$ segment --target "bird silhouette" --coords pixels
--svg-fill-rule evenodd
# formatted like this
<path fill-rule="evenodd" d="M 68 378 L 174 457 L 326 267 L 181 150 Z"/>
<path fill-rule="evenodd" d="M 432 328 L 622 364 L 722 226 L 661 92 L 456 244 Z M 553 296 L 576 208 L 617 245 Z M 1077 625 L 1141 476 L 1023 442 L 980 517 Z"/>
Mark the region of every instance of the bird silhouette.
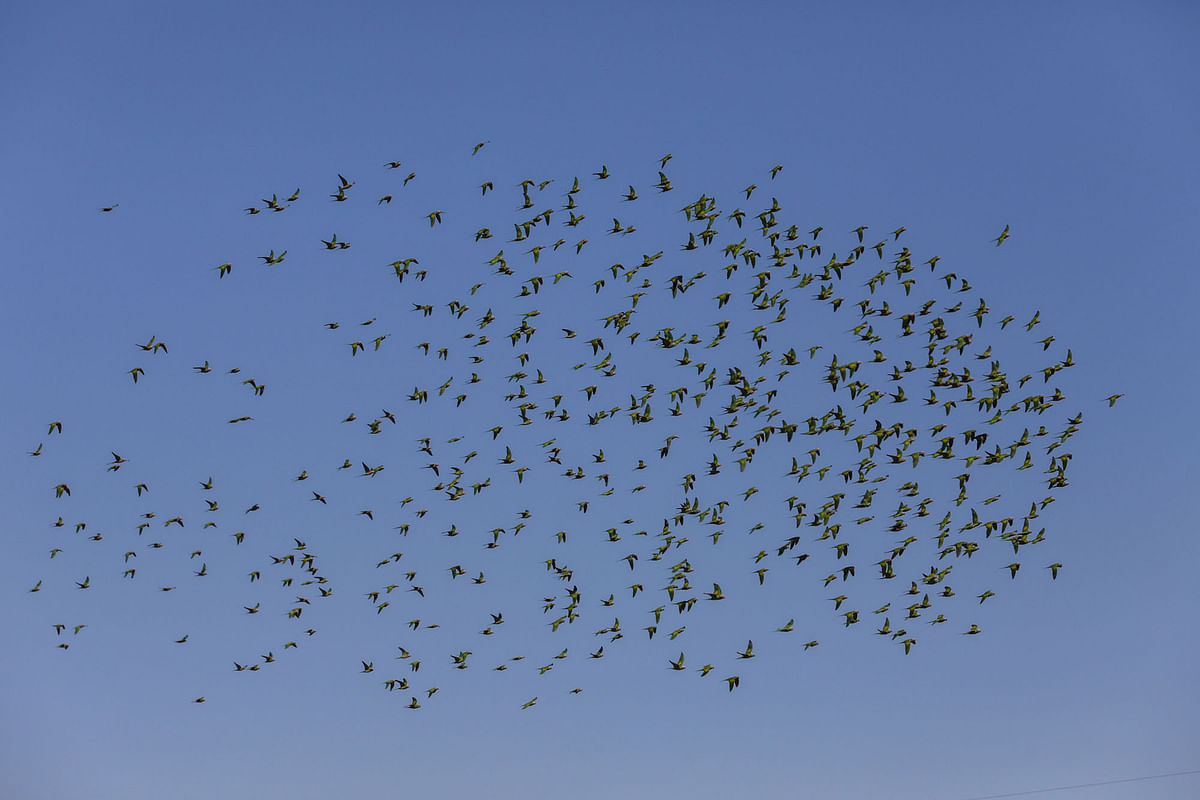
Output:
<path fill-rule="evenodd" d="M 229 502 L 243 503 L 246 528 L 205 544 L 194 578 L 241 569 L 256 594 L 239 599 L 254 635 L 273 636 L 334 593 L 334 580 L 318 567 L 319 528 L 358 518 L 426 544 L 401 548 L 363 537 L 378 579 L 354 575 L 374 617 L 413 605 L 400 658 L 431 678 L 412 698 L 451 691 L 438 669 L 468 670 L 471 636 L 496 645 L 528 622 L 516 607 L 496 609 L 491 589 L 508 583 L 543 608 L 545 636 L 559 638 L 539 676 L 642 648 L 688 635 L 688 649 L 713 649 L 708 621 L 744 637 L 756 634 L 754 606 L 766 593 L 821 582 L 844 629 L 857 630 L 863 608 L 929 622 L 929 636 L 947 634 L 954 607 L 949 571 L 964 558 L 1013 547 L 1007 570 L 1015 581 L 1021 549 L 1049 537 L 1037 519 L 1065 486 L 1081 417 L 1048 431 L 1076 363 L 1064 330 L 1030 341 L 1031 363 L 1007 343 L 1040 325 L 1040 311 L 1006 313 L 979 296 L 974 275 L 898 244 L 904 225 L 868 244 L 866 223 L 832 236 L 791 222 L 784 193 L 742 210 L 700 191 L 685 205 L 664 206 L 670 152 L 626 176 L 603 165 L 581 183 L 532 176 L 513 185 L 499 173 L 465 180 L 462 200 L 435 185 L 425 220 L 400 216 L 401 240 L 420 248 L 419 236 L 460 237 L 471 255 L 452 268 L 394 253 L 380 257 L 381 277 L 339 266 L 336 281 L 377 337 L 315 344 L 315 322 L 274 322 L 264 341 L 304 354 L 302 367 L 282 356 L 259 368 L 295 368 L 268 397 L 260 378 L 234 379 L 254 393 L 255 416 L 227 407 L 221 377 L 194 382 L 195 414 L 173 419 L 207 437 L 205 460 L 238 464 L 279 434 L 318 457 L 302 469 L 280 462 L 216 495 L 212 477 L 201 483 L 203 504 L 150 491 L 144 472 L 121 502 L 170 502 L 120 532 L 75 523 L 83 543 L 118 541 L 119 551 L 50 541 L 55 566 L 77 557 L 102 579 L 114 551 L 128 579 L 138 537 L 163 518 L 164 538 L 138 560 L 183 590 L 169 600 L 198 597 L 165 557 L 223 523 Z M 370 249 L 381 246 L 355 216 L 382 212 L 350 203 L 356 183 L 339 173 L 327 204 L 290 229 L 291 218 L 249 241 L 265 267 L 283 263 L 292 241 L 324 230 L 323 250 L 351 249 L 334 228 Z M 163 413 L 177 373 L 209 375 L 234 346 L 249 360 L 260 342 L 214 343 L 191 373 L 172 364 L 166 343 L 153 336 L 135 346 L 160 361 L 138 395 Z M 247 277 L 220 286 L 222 298 L 287 308 L 288 294 L 258 287 Z M 319 380 L 345 396 L 343 412 L 309 412 L 293 387 Z M 284 551 L 268 552 L 275 512 L 307 508 Z M 543 593 L 502 554 L 525 548 L 557 587 Z M 200 454 L 180 451 L 167 459 L 114 457 L 100 472 L 193 462 Z M 751 668 L 784 655 L 755 649 L 747 646 L 694 670 L 704 677 L 734 657 Z M 561 640 L 584 627 L 602 640 L 571 659 Z M 411 436 L 417 458 L 377 459 L 394 435 Z M 886 618 L 871 629 L 910 650 L 918 639 Z M 268 509 L 236 499 L 274 481 L 281 488 Z M 492 670 L 533 676 L 522 663 L 539 639 L 522 636 L 528 648 Z M 275 193 L 245 213 L 282 212 L 300 197 L 299 189 L 283 200 Z M 602 525 L 545 524 L 558 508 L 570 508 Z M 826 326 L 815 340 L 785 324 L 804 314 Z M 322 319 L 346 319 L 332 296 L 312 298 Z M 956 588 L 983 603 L 996 593 L 970 584 L 960 566 Z M 203 528 L 185 527 L 186 501 L 207 509 Z M 439 613 L 470 606 L 477 614 L 464 629 Z M 64 473 L 84 500 L 93 484 L 82 470 Z M 305 280 L 303 257 L 292 274 L 263 272 L 263 281 Z M 28 454 L 61 468 L 63 454 L 39 445 Z M 437 636 L 451 643 L 450 660 L 423 651 Z M 287 632 L 260 645 L 304 652 Z M 231 278 L 234 256 L 200 263 Z M 1007 467 L 1004 494 L 979 486 Z M 352 380 L 329 358 L 350 348 Z M 256 425 L 203 434 L 210 421 Z M 897 594 L 913 595 L 906 617 L 891 608 Z M 768 170 L 772 188 L 788 183 L 778 162 Z M 510 223 L 514 234 L 499 252 L 491 241 Z M 373 196 L 390 205 L 399 189 L 390 183 Z M 758 184 L 728 193 L 749 205 Z M 71 486 L 56 484 L 55 501 L 69 503 Z M 399 396 L 384 389 L 397 376 L 408 381 Z M 408 679 L 387 678 L 384 688 L 408 690 Z M 384 292 L 399 289 L 409 316 Z M 138 365 L 127 372 L 136 385 L 148 376 Z M 262 666 L 234 661 L 235 671 L 255 672 Z M 28 591 L 58 589 L 49 577 Z M 669 669 L 687 671 L 682 650 Z M 605 181 L 617 173 L 627 191 Z M 669 212 L 681 227 L 659 224 Z M 791 618 L 776 632 L 795 632 Z"/>

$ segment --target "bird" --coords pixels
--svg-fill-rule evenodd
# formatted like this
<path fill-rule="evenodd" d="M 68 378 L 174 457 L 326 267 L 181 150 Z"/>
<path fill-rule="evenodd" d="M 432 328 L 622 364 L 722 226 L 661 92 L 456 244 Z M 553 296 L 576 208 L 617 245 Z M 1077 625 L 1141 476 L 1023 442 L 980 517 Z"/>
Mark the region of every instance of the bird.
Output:
<path fill-rule="evenodd" d="M 761 587 L 769 571 L 775 584 L 854 582 L 856 555 L 871 547 L 868 528 L 890 536 L 881 556 L 872 555 L 865 561 L 879 566 L 879 580 L 909 581 L 915 602 L 907 608 L 911 619 L 935 605 L 931 598 L 954 596 L 946 579 L 954 558 L 968 558 L 992 545 L 1019 548 L 1044 540 L 1033 521 L 1054 497 L 1033 504 L 1025 518 L 991 510 L 999 495 L 984 499 L 970 480 L 983 465 L 1024 469 L 1032 465 L 1040 436 L 1052 465 L 1044 477 L 1053 492 L 1066 485 L 1065 471 L 1072 457 L 1066 442 L 1081 426 L 1073 417 L 1061 436 L 1026 421 L 1058 405 L 1068 387 L 1065 379 L 1020 401 L 1024 386 L 1038 371 L 1023 366 L 987 334 L 1021 335 L 1014 316 L 992 309 L 981 299 L 973 314 L 969 300 L 943 296 L 971 291 L 964 268 L 939 275 L 940 256 L 924 259 L 897 243 L 906 226 L 893 226 L 891 242 L 865 243 L 865 224 L 840 234 L 850 245 L 841 255 L 820 252 L 834 247 L 819 225 L 804 235 L 800 226 L 789 222 L 775 197 L 760 212 L 720 209 L 717 198 L 703 194 L 679 211 L 690 226 L 686 238 L 680 234 L 669 274 L 655 274 L 666 246 L 641 248 L 656 254 L 630 255 L 605 252 L 613 240 L 596 232 L 625 235 L 637 230 L 645 242 L 653 237 L 646 217 L 636 214 L 641 205 L 623 206 L 622 221 L 605 212 L 603 203 L 639 200 L 638 189 L 572 179 L 564 198 L 562 226 L 577 228 L 574 254 L 566 238 L 558 238 L 551 220 L 558 207 L 546 207 L 538 193 L 550 186 L 550 180 L 523 179 L 513 219 L 493 216 L 512 192 L 480 175 L 464 184 L 469 197 L 477 185 L 482 193 L 471 201 L 490 204 L 492 218 L 467 224 L 468 246 L 488 241 L 504 222 L 514 223 L 514 241 L 528 241 L 517 251 L 485 253 L 479 259 L 496 273 L 485 281 L 463 272 L 435 268 L 410 257 L 388 263 L 418 315 L 388 330 L 397 318 L 379 305 L 387 300 L 343 271 L 333 278 L 348 292 L 358 291 L 379 313 L 359 325 L 383 327 L 370 352 L 363 341 L 306 345 L 305 334 L 283 325 L 272 328 L 263 341 L 304 352 L 304 368 L 352 397 L 352 407 L 366 397 L 366 377 L 393 374 L 398 369 L 414 376 L 412 394 L 404 393 L 411 405 L 366 415 L 362 425 L 373 438 L 410 429 L 427 458 L 417 463 L 413 485 L 402 471 L 393 482 L 363 459 L 370 457 L 354 412 L 347 414 L 331 442 L 345 449 L 327 465 L 340 471 L 360 460 L 363 477 L 380 477 L 377 481 L 342 488 L 318 460 L 312 472 L 280 466 L 287 474 L 262 475 L 285 488 L 293 482 L 312 480 L 302 492 L 280 495 L 279 506 L 307 500 L 321 503 L 331 525 L 354 515 L 393 524 L 393 535 L 416 537 L 438 528 L 458 549 L 450 561 L 427 565 L 432 550 L 389 547 L 374 554 L 375 569 L 386 571 L 403 562 L 405 584 L 389 576 L 363 588 L 376 615 L 412 602 L 429 608 L 411 612 L 410 637 L 449 635 L 449 629 L 433 635 L 436 608 L 469 603 L 472 592 L 491 590 L 473 549 L 546 547 L 547 569 L 565 590 L 544 599 L 550 633 L 566 631 L 596 605 L 640 614 L 659 602 L 653 595 L 664 591 L 680 616 L 715 608 L 699 600 L 726 600 L 716 565 L 749 555 Z M 544 502 L 572 502 L 580 512 L 605 518 L 624 506 L 621 492 L 651 496 L 672 484 L 681 485 L 683 496 L 674 512 L 666 512 L 661 533 L 638 513 L 623 511 L 595 531 L 601 549 L 604 542 L 623 542 L 621 553 L 584 570 L 574 560 L 581 548 L 591 548 L 588 531 L 571 527 L 543 529 L 537 516 Z M 853 440 L 857 448 L 843 453 L 815 441 L 807 462 L 797 453 L 786 477 L 813 489 L 786 499 L 798 534 L 759 544 L 761 536 L 774 536 L 765 522 L 744 521 L 753 542 L 740 556 L 732 533 L 743 523 L 744 513 L 734 516 L 739 505 L 716 497 L 740 495 L 745 507 L 782 500 L 777 483 L 769 483 L 773 453 L 786 452 L 801 437 Z M 334 595 L 334 584 L 317 569 L 318 558 L 303 540 L 318 544 L 319 538 L 295 531 L 295 549 L 272 555 L 268 568 L 253 562 L 246 570 L 256 592 L 264 592 L 244 612 L 258 615 L 264 602 L 271 609 L 271 576 L 299 593 L 286 617 L 295 619 L 320 599 Z M 834 324 L 825 331 L 831 336 L 844 333 L 865 356 L 849 355 L 832 340 L 782 344 L 771 323 L 795 319 L 795 309 L 810 297 L 826 307 L 859 309 L 859 318 L 848 325 Z M 273 431 L 287 418 L 286 434 L 301 442 L 305 430 L 302 419 L 282 417 L 274 395 L 262 401 L 254 416 L 218 416 L 231 424 L 258 418 L 258 425 L 235 429 L 247 448 L 267 447 Z M 937 418 L 927 425 L 871 413 L 871 405 L 891 408 L 909 400 L 923 381 L 931 382 L 926 411 Z M 191 386 L 199 410 L 194 418 L 174 420 L 203 432 L 210 409 L 222 408 L 219 377 Z M 806 348 L 817 381 L 824 377 L 822 389 L 837 396 L 811 410 L 796 401 L 806 379 L 801 362 Z M 936 461 L 958 464 L 957 497 L 921 479 Z M 167 519 L 163 527 L 179 526 L 178 535 L 205 535 L 184 529 L 185 508 L 163 508 L 137 519 L 139 535 L 151 527 L 150 519 Z M 587 651 L 589 661 L 616 655 L 623 633 L 619 619 L 595 633 L 610 639 Z M 411 370 L 405 356 L 398 363 L 381 350 L 401 338 L 436 367 Z M 928 572 L 906 571 L 900 555 L 930 544 L 940 558 Z M 873 249 L 881 260 L 893 242 L 890 268 L 871 276 L 851 277 L 857 260 Z M 354 380 L 325 370 L 326 345 L 344 357 L 344 347 L 351 347 Z M 212 477 L 201 485 L 208 494 L 205 530 L 225 521 Z M 455 205 L 427 214 L 430 229 L 446 219 L 437 236 L 457 235 Z M 465 634 L 489 636 L 492 644 L 504 640 L 503 616 L 493 609 L 491 623 L 481 631 L 474 621 Z M 891 626 L 889 616 L 875 632 L 903 645 L 906 654 L 918 640 L 902 629 Z M 159 394 L 173 380 L 167 357 L 161 369 L 151 369 L 154 380 L 136 391 Z M 847 627 L 859 622 L 859 610 L 839 611 L 855 590 L 844 586 L 831 601 Z M 702 619 L 664 628 L 668 639 L 702 636 Z M 299 198 L 299 189 L 282 202 L 276 194 L 245 213 L 279 212 Z M 799 553 L 801 526 L 815 528 L 813 539 L 827 541 L 828 550 Z M 1041 368 L 1045 379 L 1066 377 L 1075 360 L 1068 348 L 1066 358 Z M 497 493 L 487 465 L 497 462 L 517 475 Z M 340 204 L 350 200 L 355 183 L 339 173 L 331 198 Z M 674 157 L 669 153 L 658 159 L 658 194 L 672 190 L 672 179 L 663 172 Z M 652 642 L 669 606 L 664 600 L 643 629 Z M 167 344 L 154 337 L 135 345 L 152 356 L 167 355 Z M 932 630 L 944 636 L 946 616 L 940 606 L 925 617 Z M 230 534 L 237 544 L 271 541 L 253 529 Z M 115 454 L 107 470 L 144 468 L 140 452 L 134 463 Z M 395 504 L 350 497 L 389 497 L 392 485 L 411 495 Z M 707 249 L 706 260 L 723 251 L 724 272 L 700 265 L 699 252 Z M 168 562 L 141 554 L 142 569 L 159 569 L 169 581 Z M 575 281 L 587 267 L 581 260 L 584 247 L 598 264 L 592 279 Z M 282 263 L 288 251 L 277 247 L 258 259 L 267 267 Z M 569 669 L 573 662 L 563 650 L 540 670 Z M 890 488 L 898 490 L 898 509 L 888 516 L 880 502 Z M 698 545 L 723 547 L 715 562 L 695 557 Z M 655 378 L 632 378 L 630 350 L 642 353 L 635 361 Z M 618 561 L 639 574 L 616 586 L 603 579 L 624 572 Z M 75 546 L 50 550 L 57 566 L 75 555 Z M 220 279 L 231 275 L 234 257 L 216 267 L 207 262 L 200 269 L 216 269 Z M 335 235 L 321 241 L 326 250 L 349 249 L 349 243 Z M 147 545 L 167 556 L 179 538 Z M 501 369 L 508 337 L 517 366 Z M 620 173 L 604 165 L 591 175 L 599 182 Z M 708 615 L 729 625 L 741 624 L 743 607 L 734 616 Z M 221 286 L 224 291 L 249 292 L 241 278 Z M 806 572 L 823 557 L 835 565 L 831 571 Z M 220 373 L 206 360 L 191 369 L 196 374 Z M 263 398 L 264 383 L 249 378 L 241 382 Z M 472 508 L 484 514 L 480 539 L 472 538 L 476 527 Z M 620 426 L 653 423 L 672 429 L 656 434 L 654 425 L 621 431 Z M 134 484 L 141 502 L 148 502 L 148 481 Z M 686 671 L 682 650 L 677 660 L 667 660 L 671 671 Z M 421 503 L 418 489 L 443 500 L 445 504 Z M 461 649 L 449 666 L 465 670 L 467 660 Z M 892 602 L 889 597 L 875 602 L 877 613 L 888 613 Z M 65 482 L 55 488 L 60 503 L 71 497 Z M 1000 329 L 983 325 L 983 317 L 996 312 Z M 1060 339 L 1049 335 L 1039 341 L 1044 353 Z M 751 639 L 737 660 L 756 657 Z M 83 477 L 67 476 L 85 499 Z M 136 384 L 146 376 L 141 366 L 128 371 Z M 389 690 L 409 688 L 398 678 L 384 683 Z M 523 505 L 529 506 L 511 521 L 500 516 Z M 414 673 L 422 662 L 401 648 Z M 725 280 L 720 289 L 690 291 L 700 282 L 713 286 Z M 331 223 L 311 218 L 312 227 L 331 231 Z M 247 341 L 246 358 L 258 352 L 259 342 Z M 61 457 L 38 446 L 30 456 Z M 927 529 L 938 528 L 920 540 L 908 530 Z M 544 467 L 531 446 L 541 438 Z M 795 632 L 795 620 L 790 618 L 777 632 Z M 769 169 L 771 181 L 782 175 L 782 163 Z M 1035 312 L 1024 333 L 1040 324 L 1040 312 Z M 733 674 L 725 679 L 731 692 L 741 679 Z M 60 422 L 51 424 L 47 435 L 63 434 Z M 656 571 L 667 572 L 665 584 L 652 582 Z M 221 456 L 220 437 L 213 436 L 213 455 Z M 235 671 L 256 671 L 260 667 L 235 663 Z M 749 183 L 743 191 L 748 201 L 759 186 Z M 484 138 L 471 151 L 474 158 L 490 141 Z M 716 667 L 707 664 L 694 670 L 704 677 Z M 630 598 L 616 598 L 615 589 L 628 587 Z M 520 655 L 494 669 L 504 671 L 521 659 Z M 986 425 L 966 419 L 977 409 Z M 373 549 L 382 540 L 367 538 L 360 544 Z M 399 160 L 381 162 L 388 170 L 402 167 Z M 1007 226 L 994 242 L 998 247 L 1010 234 Z M 696 436 L 688 436 L 688 418 L 696 421 Z M 394 200 L 390 193 L 379 195 L 377 206 Z M 435 658 L 427 658 L 425 672 L 437 669 Z M 1062 563 L 1047 566 L 1055 580 Z M 340 322 L 325 322 L 326 330 L 340 330 Z M 1021 562 L 1007 565 L 1013 580 Z M 277 510 L 272 507 L 254 518 L 256 522 Z M 93 521 L 90 540 L 101 540 Z M 930 273 L 913 269 L 922 262 L 930 267 Z M 813 640 L 803 643 L 804 652 L 819 644 Z M 624 282 L 633 286 L 627 291 L 613 291 Z M 995 593 L 976 594 L 981 604 Z M 206 353 L 220 364 L 221 351 Z M 208 576 L 204 560 L 196 576 Z M 657 462 L 644 448 L 658 449 Z M 265 273 L 263 279 L 282 279 L 282 275 Z M 957 582 L 962 595 L 975 593 Z M 53 526 L 70 529 L 61 517 Z M 402 585 L 407 592 L 386 598 Z M 353 214 L 353 203 L 337 207 Z M 296 642 L 285 642 L 283 650 L 297 648 Z M 466 302 L 481 306 L 469 314 Z M 139 553 L 127 549 L 125 562 Z M 76 533 L 83 533 L 87 523 L 79 522 Z M 437 687 L 423 689 L 431 699 Z M 1110 407 L 1123 395 L 1108 397 Z M 76 588 L 90 588 L 87 577 Z M 155 502 L 163 495 L 156 482 Z M 365 673 L 374 663 L 361 661 Z M 259 511 L 257 502 L 243 512 Z M 741 590 L 730 584 L 739 602 Z M 422 531 L 436 517 L 436 527 Z M 416 177 L 410 171 L 402 186 Z M 41 580 L 29 592 L 43 589 Z M 239 374 L 236 366 L 224 374 Z M 599 216 L 613 223 L 596 223 Z"/>
<path fill-rule="evenodd" d="M 1010 237 L 1009 231 L 1011 226 L 1006 225 L 1001 233 L 997 238 L 993 240 L 998 248 L 1006 239 Z"/>

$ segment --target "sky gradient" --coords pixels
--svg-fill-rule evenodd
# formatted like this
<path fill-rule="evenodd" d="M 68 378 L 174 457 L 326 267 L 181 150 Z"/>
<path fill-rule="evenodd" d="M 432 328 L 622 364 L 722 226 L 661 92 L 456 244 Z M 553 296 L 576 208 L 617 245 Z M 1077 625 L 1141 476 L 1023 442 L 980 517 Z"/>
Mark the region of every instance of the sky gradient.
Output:
<path fill-rule="evenodd" d="M 9 391 L 0 394 L 0 459 L 8 509 L 0 581 L 0 784 L 8 797 L 389 796 L 401 791 L 580 798 L 685 793 L 689 795 L 957 799 L 1199 769 L 1195 566 L 1200 550 L 1186 500 L 1198 473 L 1194 317 L 1200 295 L 1192 242 L 1200 209 L 1199 9 L 1186 2 L 1011 4 L 145 4 L 13 9 L 0 25 L 0 98 L 14 123 L 0 130 L 6 262 L 0 285 Z M 1083 413 L 1071 450 L 1070 483 L 1040 515 L 1047 542 L 1016 557 L 1024 568 L 1011 580 L 1005 544 L 963 565 L 951 623 L 909 624 L 919 640 L 907 657 L 869 612 L 890 598 L 893 626 L 904 616 L 904 585 L 881 585 L 865 555 L 849 596 L 860 583 L 863 623 L 847 628 L 828 599 L 843 592 L 776 566 L 760 588 L 744 531 L 755 520 L 780 525 L 761 546 L 771 551 L 793 526 L 777 503 L 795 484 L 769 476 L 722 546 L 748 559 L 722 582 L 730 603 L 665 614 L 651 642 L 643 607 L 620 614 L 625 642 L 593 634 L 614 615 L 598 603 L 643 575 L 618 561 L 638 525 L 654 537 L 679 476 L 654 453 L 663 442 L 619 419 L 597 440 L 576 390 L 590 382 L 609 390 L 583 340 L 621 338 L 592 315 L 600 295 L 582 277 L 665 251 L 641 326 L 646 337 L 693 310 L 732 319 L 741 352 L 752 358 L 744 310 L 713 311 L 709 284 L 671 305 L 665 279 L 702 269 L 722 281 L 718 255 L 679 252 L 689 229 L 678 209 L 704 193 L 749 212 L 720 244 L 755 235 L 753 217 L 775 197 L 806 241 L 816 225 L 826 249 L 809 270 L 858 244 L 911 247 L 922 278 L 929 257 L 970 281 L 961 317 L 985 296 L 992 315 L 1009 314 L 1013 379 L 1071 350 L 1066 403 L 1052 422 Z M 506 440 L 538 468 L 544 405 L 527 435 L 483 400 L 416 405 L 414 385 L 433 392 L 453 371 L 434 353 L 492 306 L 496 357 L 478 369 L 500 389 L 517 366 L 506 332 L 535 305 L 547 364 L 557 365 L 580 431 L 558 443 L 573 454 L 596 504 L 585 518 L 575 483 L 531 473 L 528 488 L 496 462 Z M 789 345 L 815 370 L 803 411 L 833 403 L 818 377 L 860 314 L 850 293 L 836 316 L 802 292 L 790 308 L 788 337 L 772 335 L 777 358 Z M 248 583 L 244 564 L 311 543 L 336 590 L 304 609 L 304 625 L 284 617 L 292 591 Z M 400 535 L 392 527 L 427 505 L 439 525 L 447 506 L 415 440 L 437 430 L 440 464 L 468 467 L 461 537 Z M 545 572 L 555 530 L 567 530 L 588 619 L 560 635 L 537 601 L 572 584 Z M 512 241 L 524 178 L 555 181 L 532 194 L 567 244 L 537 265 Z M 658 383 L 657 416 L 677 381 L 663 371 L 680 353 L 626 355 L 613 405 Z M 1044 796 L 1182 798 L 1200 794 L 1200 774 Z M 517 280 L 564 269 L 582 286 L 569 304 L 512 299 Z M 443 616 L 399 608 L 416 601 L 400 566 L 376 567 L 393 549 L 430 566 L 424 586 Z M 575 531 L 636 519 L 622 541 L 596 557 Z M 537 511 L 528 531 L 507 538 L 485 565 L 482 532 Z M 442 305 L 427 321 L 413 307 L 457 286 L 471 307 L 461 321 Z M 673 456 L 704 461 L 715 448 L 694 424 Z M 572 177 L 579 176 L 586 234 L 563 226 Z M 587 454 L 606 449 L 621 501 L 598 498 L 600 464 Z M 504 608 L 512 638 L 482 640 L 483 609 Z M 395 659 L 397 642 L 431 642 L 420 674 Z M 522 273 L 501 292 L 488 260 L 499 249 Z M 487 568 L 486 599 L 461 602 L 467 578 Z M 430 272 L 398 283 L 390 264 L 409 256 Z M 396 608 L 374 610 L 363 594 L 391 582 Z M 724 456 L 724 479 L 735 499 L 751 482 Z M 471 642 L 472 668 L 460 675 L 444 657 Z M 285 213 L 246 213 L 302 189 Z M 639 454 L 653 489 L 629 495 Z M 386 408 L 399 418 L 371 437 L 366 425 Z M 278 660 L 251 674 L 233 671 L 270 651 Z M 715 651 L 725 662 L 702 681 L 694 671 Z M 609 217 L 640 229 L 628 238 L 605 233 Z M 387 693 L 387 677 L 410 677 L 415 690 Z M 319 243 L 335 231 L 352 249 L 328 252 Z M 443 628 L 409 632 L 409 618 L 445 621 Z M 470 483 L 493 474 L 489 493 L 471 501 Z M 490 668 L 517 652 L 529 657 L 504 673 Z M 136 535 L 137 514 L 155 510 L 151 529 Z M 753 638 L 757 658 L 738 663 L 734 654 Z M 258 256 L 288 250 L 286 262 L 264 267 Z M 689 624 L 679 642 L 663 641 L 675 625 Z M 661 167 L 676 187 L 656 192 Z M 461 563 L 469 575 L 453 579 L 443 569 Z M 580 339 L 562 340 L 558 328 L 578 328 Z"/>

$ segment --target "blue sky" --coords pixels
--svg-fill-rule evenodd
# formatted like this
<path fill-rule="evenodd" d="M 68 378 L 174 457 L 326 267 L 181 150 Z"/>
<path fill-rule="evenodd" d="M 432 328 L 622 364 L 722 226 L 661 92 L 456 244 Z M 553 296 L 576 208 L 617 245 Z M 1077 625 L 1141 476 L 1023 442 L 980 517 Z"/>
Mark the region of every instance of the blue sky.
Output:
<path fill-rule="evenodd" d="M 1198 203 L 1197 9 L 1187 3 L 1018 4 L 1014 6 L 713 4 L 433 5 L 284 3 L 15 8 L 0 27 L 0 98 L 14 123 L 0 130 L 7 265 L 0 273 L 9 390 L 0 397 L 0 473 L 8 490 L 0 667 L 0 780 L 15 798 L 392 795 L 399 790 L 507 797 L 649 795 L 964 798 L 1198 769 L 1194 565 L 1199 554 L 1187 502 L 1195 474 L 1193 305 L 1200 292 L 1191 250 Z M 868 409 L 822 382 L 831 358 L 866 361 L 858 378 L 891 392 L 890 367 L 925 358 L 925 336 L 899 337 L 897 320 L 919 297 L 934 299 L 954 337 L 964 334 L 978 396 L 992 355 L 1033 390 L 1067 397 L 1044 415 L 1013 413 L 978 452 L 958 441 L 955 462 L 934 462 L 929 426 L 988 429 L 986 413 L 921 405 L 931 372 L 907 379 L 904 415 L 886 397 Z M 728 441 L 710 441 L 704 423 L 729 424 L 727 367 L 767 376 L 753 397 L 802 427 L 840 402 L 866 433 L 876 418 L 919 427 L 926 458 L 875 485 L 839 477 L 864 456 L 839 433 L 761 443 L 744 473 Z M 1078 412 L 1084 420 L 1067 444 L 1070 483 L 1029 524 L 1046 539 L 1017 553 L 993 534 L 973 558 L 939 558 L 931 521 L 887 531 L 899 484 L 912 479 L 954 523 L 1022 515 L 1046 496 L 1046 447 Z M 748 293 L 771 256 L 755 217 L 777 200 L 779 227 L 823 251 L 774 269 L 769 291 L 787 294 L 786 322 L 754 309 Z M 954 505 L 963 454 L 988 452 L 1043 424 L 1031 470 L 971 466 L 970 501 Z M 730 500 L 723 535 L 689 517 L 659 562 L 650 561 L 692 471 L 701 504 Z M 1195 796 L 1192 775 L 1086 789 L 1095 798 Z M 933 565 L 957 594 L 906 621 L 907 588 Z M 793 522 L 784 499 L 796 494 L 812 514 L 842 491 L 839 539 Z M 721 236 L 710 248 L 680 249 L 704 228 L 679 212 L 701 196 L 716 198 Z M 835 286 L 845 305 L 813 300 L 830 257 L 847 258 L 865 224 L 864 252 Z M 894 274 L 875 296 L 863 284 L 909 247 L 918 283 L 907 299 Z M 695 609 L 679 613 L 664 595 L 671 565 L 688 558 Z M 724 247 L 743 238 L 765 255 L 726 280 Z M 908 533 L 918 537 L 889 582 L 874 564 Z M 631 426 L 627 408 L 654 383 L 654 421 Z M 766 420 L 745 408 L 730 435 L 748 445 Z M 706 338 L 668 350 L 646 343 L 661 328 Z M 579 619 L 550 630 L 573 585 L 580 589 Z M 917 640 L 908 656 L 892 637 L 871 635 L 887 619 Z M 645 290 L 628 331 L 602 325 Z M 548 207 L 554 215 L 516 243 L 512 227 Z M 636 280 L 608 270 L 664 251 Z M 1075 366 L 1043 382 L 1040 370 L 1070 349 Z M 306 552 L 329 584 L 301 586 Z M 860 315 L 862 299 L 889 303 L 895 316 Z M 815 470 L 803 483 L 785 475 L 793 456 Z M 721 371 L 702 407 L 694 399 L 709 368 Z M 703 272 L 696 287 L 671 300 L 668 285 Z M 521 390 L 537 405 L 525 427 L 515 409 Z M 874 485 L 876 517 L 850 508 Z M 884 338 L 865 344 L 851 330 L 865 320 Z M 793 534 L 806 564 L 775 552 Z M 787 348 L 800 354 L 786 379 L 776 377 Z M 571 420 L 547 419 L 557 393 Z M 968 315 L 983 297 L 989 313 L 980 327 Z M 509 343 L 522 318 L 538 335 Z M 761 323 L 770 340 L 759 349 L 747 333 Z M 416 257 L 402 282 L 390 264 Z M 822 581 L 852 561 L 855 577 Z M 729 340 L 705 347 L 725 319 Z M 893 438 L 874 457 L 884 475 Z M 502 249 L 511 277 L 488 263 Z M 450 502 L 456 466 L 465 496 Z M 703 599 L 717 581 L 728 600 Z M 539 274 L 537 295 L 517 296 Z"/>

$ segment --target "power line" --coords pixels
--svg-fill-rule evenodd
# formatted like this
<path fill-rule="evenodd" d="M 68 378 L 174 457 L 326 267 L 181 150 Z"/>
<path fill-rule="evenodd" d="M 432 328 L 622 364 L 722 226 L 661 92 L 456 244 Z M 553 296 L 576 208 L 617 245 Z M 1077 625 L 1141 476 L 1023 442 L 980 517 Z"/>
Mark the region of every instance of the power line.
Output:
<path fill-rule="evenodd" d="M 1142 781 L 1162 778 L 1200 773 L 1200 768 L 1184 771 L 1096 782 L 1046 788 L 991 795 L 971 797 L 965 800 L 992 800 L 1050 792 L 1107 785 Z"/>

